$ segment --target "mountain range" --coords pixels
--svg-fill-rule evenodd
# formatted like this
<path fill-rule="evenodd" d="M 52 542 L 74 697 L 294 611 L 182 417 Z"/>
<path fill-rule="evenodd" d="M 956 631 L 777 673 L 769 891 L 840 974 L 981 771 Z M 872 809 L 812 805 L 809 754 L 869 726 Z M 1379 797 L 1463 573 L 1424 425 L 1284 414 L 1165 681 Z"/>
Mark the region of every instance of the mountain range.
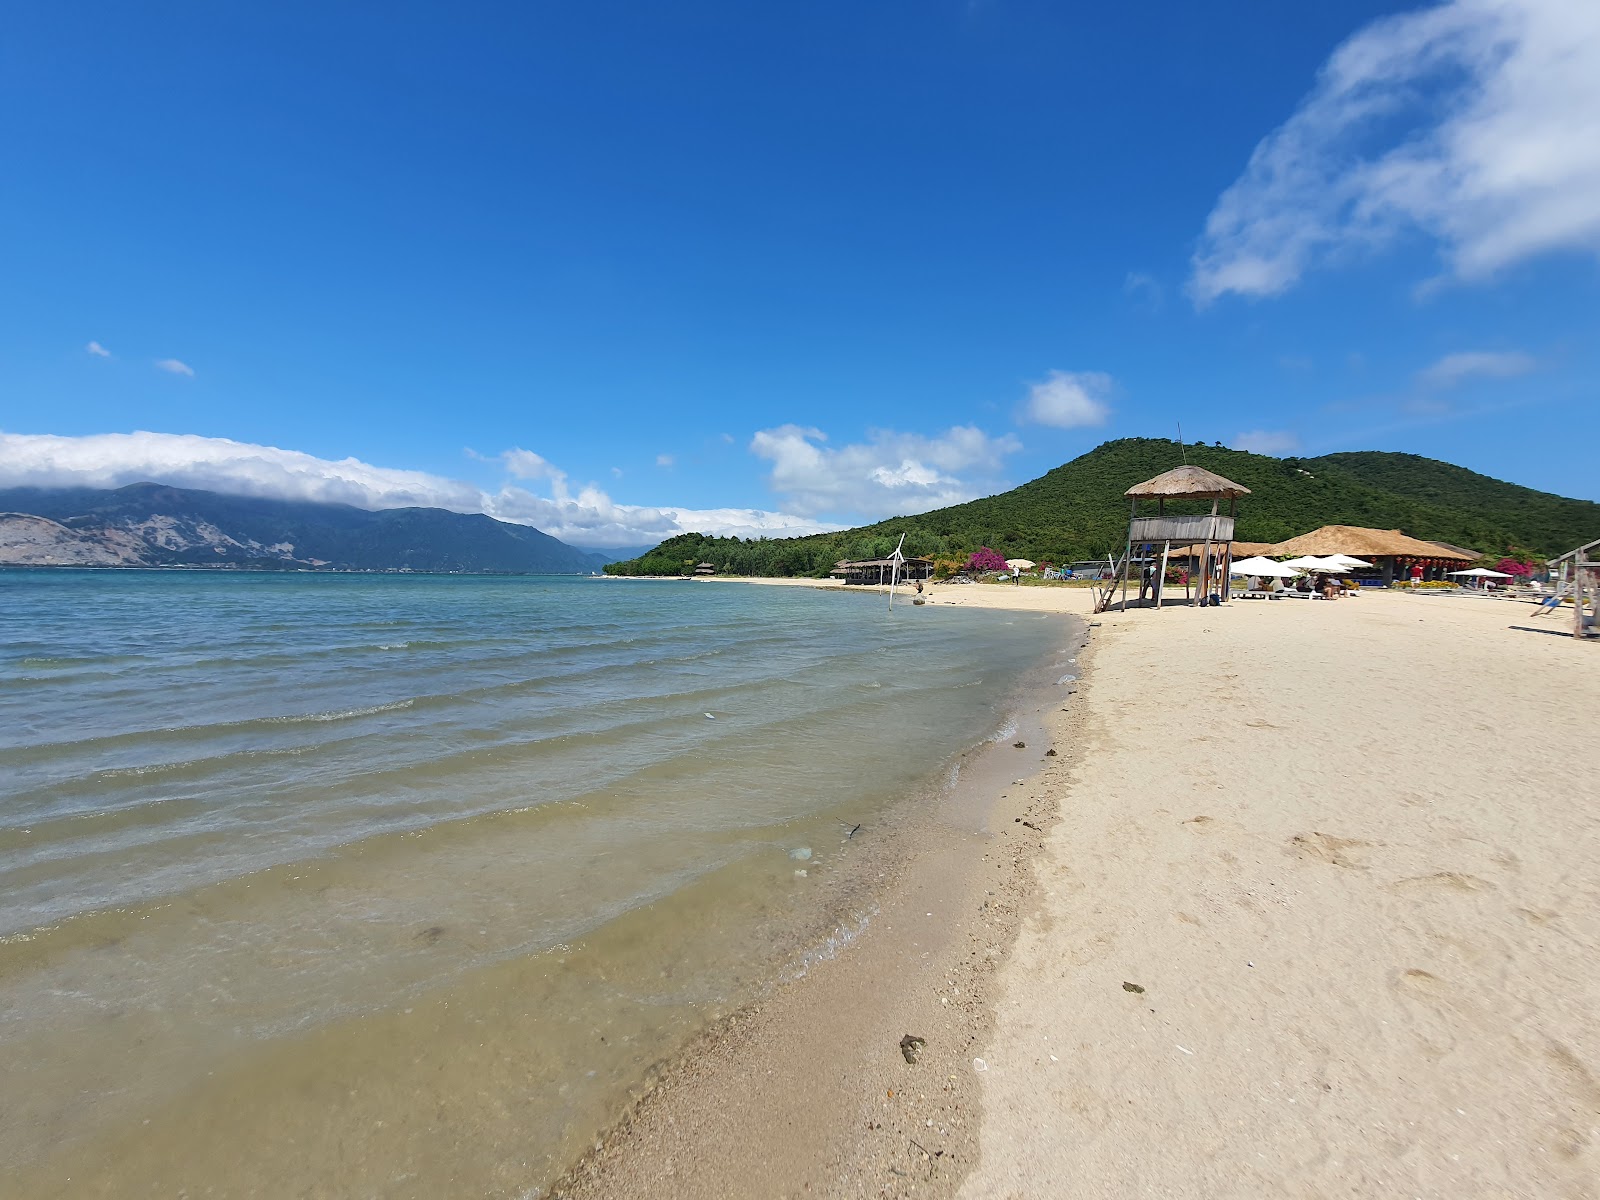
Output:
<path fill-rule="evenodd" d="M 551 574 L 575 574 L 596 572 L 615 556 L 579 549 L 528 526 L 434 508 L 405 508 L 371 511 L 347 505 L 236 496 L 143 482 L 116 489 L 0 489 L 0 566 L 208 566 L 236 568 Z"/>
<path fill-rule="evenodd" d="M 1061 563 L 1121 553 L 1129 512 L 1125 489 L 1186 462 L 1209 469 L 1252 490 L 1239 503 L 1236 535 L 1241 541 L 1277 542 L 1329 523 L 1402 530 L 1411 535 L 1497 555 L 1511 548 L 1548 557 L 1600 536 L 1600 503 L 1558 496 L 1494 479 L 1449 463 L 1409 454 L 1370 451 L 1281 458 L 1218 446 L 1184 445 L 1165 439 L 1130 438 L 1111 441 L 1008 492 L 922 514 L 895 518 L 840 532 L 765 542 L 685 534 L 662 543 L 644 556 L 606 567 L 613 574 L 676 574 L 702 560 L 733 574 L 821 576 L 839 560 L 879 557 L 891 553 L 903 532 L 906 554 L 961 558 L 984 545 L 1005 556 Z M 1168 512 L 1202 511 L 1199 505 L 1170 504 Z"/>

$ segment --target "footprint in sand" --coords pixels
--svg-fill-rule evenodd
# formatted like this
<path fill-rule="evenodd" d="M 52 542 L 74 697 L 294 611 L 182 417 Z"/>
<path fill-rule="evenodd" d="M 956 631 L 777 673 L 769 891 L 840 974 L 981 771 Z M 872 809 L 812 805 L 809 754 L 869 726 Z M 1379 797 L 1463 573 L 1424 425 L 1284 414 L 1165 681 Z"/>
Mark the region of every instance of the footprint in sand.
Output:
<path fill-rule="evenodd" d="M 1377 844 L 1356 839 L 1342 838 L 1318 832 L 1307 835 L 1297 835 L 1289 840 L 1292 851 L 1304 857 L 1347 868 L 1363 870 L 1367 869 L 1365 864 L 1356 860 L 1347 852 L 1372 846 Z"/>
<path fill-rule="evenodd" d="M 1444 890 L 1466 893 L 1473 893 L 1491 889 L 1493 885 L 1477 876 L 1459 872 L 1442 871 L 1426 875 L 1397 880 L 1387 886 L 1388 890 L 1399 891 L 1415 889 Z"/>

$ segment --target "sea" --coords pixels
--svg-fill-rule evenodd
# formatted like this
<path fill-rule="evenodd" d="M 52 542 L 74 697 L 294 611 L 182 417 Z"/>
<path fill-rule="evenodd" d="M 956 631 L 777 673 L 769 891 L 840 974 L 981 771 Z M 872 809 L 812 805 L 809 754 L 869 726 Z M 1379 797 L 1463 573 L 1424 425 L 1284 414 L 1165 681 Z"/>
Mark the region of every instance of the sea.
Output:
<path fill-rule="evenodd" d="M 886 825 L 958 800 L 962 763 L 1011 736 L 1032 689 L 1058 685 L 1072 634 L 1065 620 L 798 587 L 585 578 L 158 571 L 0 570 L 0 1175 L 15 1200 L 62 1196 L 535 1196 L 649 1085 L 662 1064 L 714 1021 L 840 949 L 871 920 Z"/>

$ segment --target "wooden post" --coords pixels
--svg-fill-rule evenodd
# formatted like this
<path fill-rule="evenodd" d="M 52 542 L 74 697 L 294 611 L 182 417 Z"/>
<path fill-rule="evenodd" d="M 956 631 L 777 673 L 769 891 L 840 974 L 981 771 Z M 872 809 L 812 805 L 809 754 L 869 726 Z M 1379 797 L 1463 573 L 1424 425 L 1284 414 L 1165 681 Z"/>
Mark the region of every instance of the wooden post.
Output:
<path fill-rule="evenodd" d="M 1586 637 L 1584 621 L 1584 605 L 1585 573 L 1587 565 L 1587 555 L 1581 549 L 1574 554 L 1574 626 L 1573 635 L 1577 640 Z M 1600 602 L 1597 602 L 1597 615 L 1600 615 Z"/>
<path fill-rule="evenodd" d="M 1215 523 L 1218 511 L 1218 499 L 1214 497 L 1211 511 L 1201 565 L 1199 596 L 1201 606 L 1205 606 L 1208 594 L 1207 585 L 1210 577 L 1211 563 L 1211 548 L 1213 535 L 1216 531 Z"/>
<path fill-rule="evenodd" d="M 1132 526 L 1137 510 L 1137 497 L 1133 497 L 1130 503 L 1130 517 L 1127 542 L 1125 552 L 1123 567 L 1121 611 L 1126 611 L 1127 605 L 1128 583 L 1129 570 L 1131 565 Z"/>
<path fill-rule="evenodd" d="M 1231 566 L 1232 558 L 1231 545 L 1235 530 L 1230 530 L 1230 537 L 1225 546 L 1226 563 L 1222 581 L 1224 602 L 1231 603 Z M 1237 497 L 1230 497 L 1230 524 L 1236 520 Z"/>
<path fill-rule="evenodd" d="M 1170 549 L 1170 539 L 1164 540 L 1160 568 L 1153 582 L 1154 598 L 1156 609 L 1160 610 L 1162 603 L 1162 591 L 1168 564 Z"/>

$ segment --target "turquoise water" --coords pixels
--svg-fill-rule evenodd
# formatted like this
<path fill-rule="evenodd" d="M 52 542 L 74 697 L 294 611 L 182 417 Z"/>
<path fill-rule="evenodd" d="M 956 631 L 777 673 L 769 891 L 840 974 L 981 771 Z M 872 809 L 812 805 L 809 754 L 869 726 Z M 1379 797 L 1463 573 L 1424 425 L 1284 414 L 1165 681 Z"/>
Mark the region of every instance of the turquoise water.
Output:
<path fill-rule="evenodd" d="M 413 1116 L 427 1042 L 442 1060 L 426 1087 L 455 1106 L 453 1166 L 430 1154 L 392 1193 L 428 1195 L 475 1163 L 474 1194 L 517 1194 L 581 1139 L 654 1060 L 814 936 L 829 887 L 848 877 L 855 845 L 840 835 L 915 787 L 936 788 L 957 754 L 1003 729 L 1022 673 L 1051 664 L 1066 627 L 1034 616 L 885 604 L 882 595 L 716 584 L 571 579 L 110 572 L 0 572 L 0 1071 L 14 1097 L 0 1124 L 0 1166 L 38 1195 L 75 1193 L 101 1169 L 113 1195 L 143 1170 L 150 1186 L 243 1195 L 275 1175 L 273 1147 L 293 1140 L 309 1177 L 360 1193 L 407 1152 L 340 1126 L 359 1106 L 306 1096 L 317 1078 L 373 1083 L 373 1124 L 389 1129 Z M 264 1175 L 187 1137 L 200 1121 L 219 1143 L 248 1126 Z M 468 1050 L 489 1029 L 515 1030 L 517 1051 L 474 1066 Z M 578 1021 L 600 1031 L 582 1052 L 570 1042 Z M 497 1112 L 511 1093 L 527 1097 L 518 1112 Z"/>

